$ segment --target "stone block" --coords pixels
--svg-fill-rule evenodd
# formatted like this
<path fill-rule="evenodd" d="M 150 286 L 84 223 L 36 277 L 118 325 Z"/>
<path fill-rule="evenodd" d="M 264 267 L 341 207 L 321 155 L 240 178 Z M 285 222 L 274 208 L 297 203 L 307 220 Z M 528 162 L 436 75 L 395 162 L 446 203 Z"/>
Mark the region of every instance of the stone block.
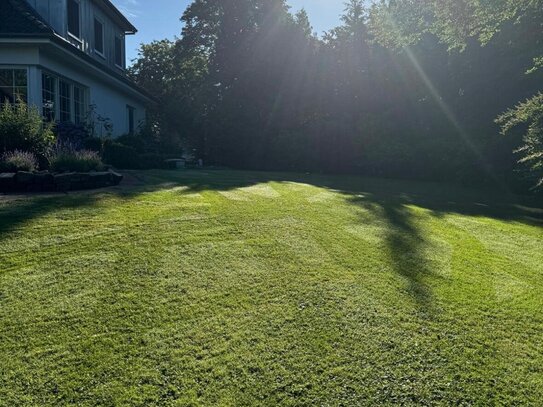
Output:
<path fill-rule="evenodd" d="M 54 175 L 54 181 L 57 190 L 65 192 L 65 191 L 69 191 L 72 187 L 72 182 L 77 178 L 75 173 L 60 173 L 62 174 L 58 174 Z"/>
<path fill-rule="evenodd" d="M 35 174 L 31 172 L 23 172 L 21 171 L 16 174 L 15 178 L 15 182 L 22 187 L 26 188 L 26 186 L 33 184 L 36 180 L 36 174 Z"/>
<path fill-rule="evenodd" d="M 116 172 L 112 171 L 110 171 L 109 174 L 111 185 L 119 185 L 122 181 L 124 177 L 124 176 Z"/>
<path fill-rule="evenodd" d="M 111 185 L 112 179 L 109 172 L 95 172 L 94 173 L 90 173 L 89 176 L 88 183 L 96 187 Z"/>
<path fill-rule="evenodd" d="M 15 178 L 16 174 L 14 173 L 0 173 L 0 191 L 3 192 L 10 191 L 14 189 L 15 187 Z"/>
<path fill-rule="evenodd" d="M 41 185 L 54 184 L 54 177 L 51 173 L 47 172 L 41 172 L 35 174 L 35 183 Z"/>

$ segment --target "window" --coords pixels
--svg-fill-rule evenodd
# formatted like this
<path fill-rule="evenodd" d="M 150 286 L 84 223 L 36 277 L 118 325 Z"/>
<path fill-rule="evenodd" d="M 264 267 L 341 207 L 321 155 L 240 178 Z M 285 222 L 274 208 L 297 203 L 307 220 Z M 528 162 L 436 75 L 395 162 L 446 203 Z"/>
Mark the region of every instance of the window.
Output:
<path fill-rule="evenodd" d="M 94 48 L 96 52 L 100 55 L 104 56 L 104 26 L 98 19 L 94 19 Z"/>
<path fill-rule="evenodd" d="M 83 124 L 85 120 L 86 111 L 85 104 L 85 90 L 78 86 L 73 86 L 74 98 L 74 124 Z"/>
<path fill-rule="evenodd" d="M 127 106 L 128 129 L 128 134 L 133 135 L 134 135 L 135 131 L 135 108 L 131 106 Z"/>
<path fill-rule="evenodd" d="M 80 28 L 80 3 L 76 0 L 68 0 L 68 32 L 79 39 L 81 35 Z"/>
<path fill-rule="evenodd" d="M 27 100 L 27 69 L 0 69 L 0 103 L 4 103 L 7 101 L 13 103 L 20 99 L 26 102 Z"/>
<path fill-rule="evenodd" d="M 115 38 L 115 64 L 120 67 L 124 67 L 123 60 L 122 40 L 121 37 L 117 36 Z"/>
<path fill-rule="evenodd" d="M 71 85 L 63 81 L 60 81 L 59 86 L 60 117 L 60 122 L 67 122 L 71 121 L 71 106 L 72 104 Z"/>
<path fill-rule="evenodd" d="M 47 73 L 42 73 L 42 85 L 43 115 L 46 121 L 72 122 L 76 124 L 83 124 L 87 113 L 86 97 L 87 89 L 68 80 L 60 79 L 55 75 Z"/>
<path fill-rule="evenodd" d="M 42 91 L 43 113 L 44 118 L 48 121 L 54 121 L 56 118 L 56 78 L 48 74 L 43 73 L 42 78 Z"/>

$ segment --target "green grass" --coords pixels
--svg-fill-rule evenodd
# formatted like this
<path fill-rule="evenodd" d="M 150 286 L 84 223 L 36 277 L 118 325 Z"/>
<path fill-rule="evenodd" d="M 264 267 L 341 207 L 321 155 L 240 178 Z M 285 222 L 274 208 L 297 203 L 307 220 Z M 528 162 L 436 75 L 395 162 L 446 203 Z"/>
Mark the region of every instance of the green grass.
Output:
<path fill-rule="evenodd" d="M 0 198 L 0 405 L 123 405 L 342 406 L 367 405 L 541 405 L 543 394 L 543 229 L 541 204 L 516 202 L 515 197 L 430 184 L 345 177 L 224 171 L 132 173 L 142 182 L 114 189 L 66 195 Z"/>

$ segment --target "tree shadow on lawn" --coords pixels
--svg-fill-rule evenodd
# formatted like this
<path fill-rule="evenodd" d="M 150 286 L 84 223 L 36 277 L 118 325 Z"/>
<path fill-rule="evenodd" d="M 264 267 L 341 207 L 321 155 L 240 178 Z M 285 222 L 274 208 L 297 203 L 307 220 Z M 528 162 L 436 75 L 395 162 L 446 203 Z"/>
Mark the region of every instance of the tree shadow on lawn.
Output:
<path fill-rule="evenodd" d="M 453 213 L 475 217 L 485 217 L 543 227 L 543 206 L 538 198 L 526 198 L 494 191 L 480 191 L 439 184 L 342 176 L 217 170 L 204 171 L 170 171 L 126 172 L 137 182 L 129 182 L 124 186 L 93 191 L 50 196 L 29 196 L 11 203 L 7 201 L 0 205 L 0 241 L 7 239 L 12 232 L 33 219 L 39 218 L 57 210 L 78 209 L 100 205 L 104 198 L 115 197 L 127 201 L 142 194 L 182 187 L 181 195 L 211 191 L 222 192 L 271 182 L 280 183 L 299 183 L 326 189 L 343 195 L 347 202 L 374 213 L 374 218 L 382 219 L 386 226 L 384 239 L 391 262 L 396 273 L 408 280 L 408 289 L 422 310 L 431 312 L 431 293 L 424 280 L 434 272 L 423 251 L 428 245 L 427 239 L 418 226 L 409 205 L 427 209 L 437 218 Z M 361 219 L 362 224 L 368 220 Z"/>
<path fill-rule="evenodd" d="M 51 212 L 73 209 L 84 209 L 98 206 L 107 198 L 113 197 L 128 201 L 143 192 L 148 188 L 142 183 L 135 183 L 131 181 L 124 186 L 104 188 L 93 190 L 87 190 L 75 191 L 67 193 L 62 192 L 34 193 L 25 194 L 20 192 L 13 194 L 0 194 L 0 242 L 9 237 L 9 234 L 31 221 L 46 216 Z M 148 191 L 156 190 L 154 187 Z"/>
<path fill-rule="evenodd" d="M 0 194 L 0 242 L 9 237 L 9 234 L 31 221 L 53 212 L 72 209 L 82 209 L 96 207 L 102 203 L 104 199 L 112 197 L 127 201 L 144 193 L 162 190 L 166 187 L 162 182 L 164 177 L 146 177 L 143 172 L 127 171 L 125 178 L 120 186 L 88 190 L 65 192 L 27 193 Z"/>
<path fill-rule="evenodd" d="M 290 173 L 279 173 L 240 171 L 215 171 L 170 172 L 166 177 L 168 182 L 148 186 L 148 191 L 152 191 L 156 188 L 178 186 L 185 187 L 186 194 L 210 191 L 228 191 L 270 182 L 283 183 L 300 183 L 322 188 L 345 195 L 349 198 L 357 198 L 362 194 L 366 194 L 366 200 L 354 199 L 352 203 L 359 204 L 368 200 L 375 203 L 390 202 L 397 206 L 412 205 L 431 210 L 435 216 L 443 216 L 450 213 L 476 217 L 486 217 L 499 220 L 517 222 L 537 226 L 543 226 L 543 196 L 522 196 L 494 189 L 477 189 L 442 183 L 370 178 L 358 176 L 327 175 Z M 223 173 L 229 174 L 223 177 Z"/>
<path fill-rule="evenodd" d="M 414 300 L 420 313 L 430 318 L 436 311 L 430 288 L 427 283 L 430 279 L 442 278 L 436 269 L 436 264 L 427 255 L 435 248 L 434 243 L 419 226 L 417 216 L 410 207 L 418 207 L 429 211 L 430 216 L 440 219 L 449 214 L 456 214 L 472 217 L 482 217 L 509 222 L 515 222 L 543 228 L 543 203 L 540 197 L 525 197 L 494 190 L 479 190 L 427 182 L 418 182 L 343 176 L 317 175 L 306 174 L 230 172 L 228 177 L 213 177 L 213 173 L 187 182 L 184 193 L 193 193 L 209 191 L 226 191 L 268 182 L 283 183 L 300 183 L 322 188 L 342 195 L 348 203 L 372 213 L 370 219 L 361 216 L 360 220 L 361 224 L 371 226 L 375 219 L 381 219 L 384 225 L 384 234 L 383 238 L 391 265 L 395 273 L 407 281 L 407 290 Z"/>
<path fill-rule="evenodd" d="M 417 224 L 416 220 L 408 207 L 400 201 L 381 200 L 365 197 L 349 197 L 348 201 L 370 212 L 372 216 L 362 218 L 361 222 L 370 226 L 378 219 L 382 220 L 384 232 L 383 239 L 390 264 L 394 272 L 407 282 L 407 291 L 414 300 L 419 311 L 426 316 L 432 315 L 435 311 L 433 304 L 431 291 L 426 284 L 427 277 L 438 278 L 438 275 L 433 268 L 434 266 L 427 258 L 428 249 L 431 245 L 424 232 Z"/>

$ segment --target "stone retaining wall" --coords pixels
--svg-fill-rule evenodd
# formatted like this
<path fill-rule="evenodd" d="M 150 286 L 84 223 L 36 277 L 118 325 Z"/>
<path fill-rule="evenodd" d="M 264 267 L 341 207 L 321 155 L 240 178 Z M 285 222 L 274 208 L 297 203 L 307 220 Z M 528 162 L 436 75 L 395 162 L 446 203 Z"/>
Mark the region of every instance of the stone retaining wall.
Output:
<path fill-rule="evenodd" d="M 32 172 L 0 173 L 0 192 L 46 192 L 59 191 L 63 192 L 76 190 L 95 189 L 111 186 L 117 186 L 122 180 L 124 176 L 112 171 L 107 172 L 75 173 L 63 173 L 55 174 L 47 172 L 30 173 Z"/>

